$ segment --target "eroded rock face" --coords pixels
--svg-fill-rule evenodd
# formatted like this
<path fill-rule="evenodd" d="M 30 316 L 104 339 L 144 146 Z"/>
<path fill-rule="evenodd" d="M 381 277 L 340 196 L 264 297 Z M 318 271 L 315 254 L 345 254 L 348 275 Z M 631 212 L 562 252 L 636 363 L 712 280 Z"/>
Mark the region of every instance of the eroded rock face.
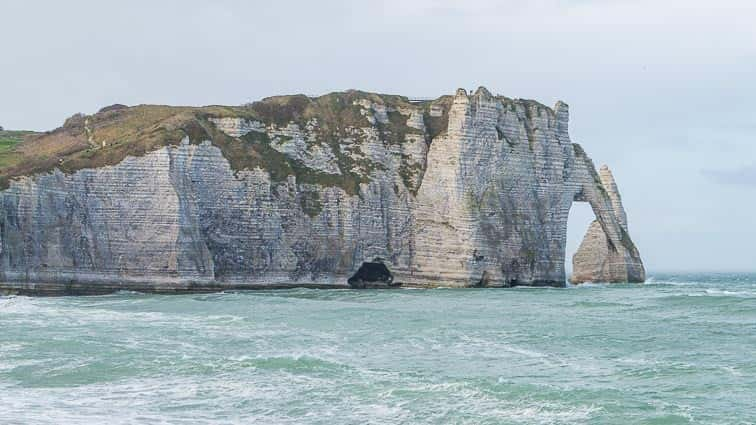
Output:
<path fill-rule="evenodd" d="M 573 274 L 570 279 L 571 283 L 594 282 L 645 282 L 645 271 L 638 252 L 628 235 L 627 219 L 617 187 L 612 174 L 608 167 L 604 164 L 599 171 L 600 182 L 611 203 L 611 208 L 620 231 L 619 242 L 611 239 L 607 236 L 612 230 L 606 231 L 599 220 L 593 220 L 578 250 L 573 257 Z"/>
<path fill-rule="evenodd" d="M 223 146 L 265 143 L 290 167 L 280 170 L 258 158 L 265 165 L 237 170 L 213 140 L 164 146 L 139 157 L 129 157 L 115 165 L 63 173 L 58 171 L 15 179 L 0 195 L 0 277 L 4 287 L 31 291 L 102 292 L 123 288 L 170 291 L 293 286 L 349 287 L 349 278 L 376 274 L 364 267 L 380 257 L 380 281 L 391 285 L 460 286 L 565 285 L 564 260 L 568 211 L 573 201 L 589 201 L 597 217 L 576 257 L 575 280 L 643 280 L 642 263 L 627 231 L 627 223 L 616 186 L 596 170 L 579 145 L 571 143 L 568 133 L 568 106 L 560 102 L 552 109 L 532 101 L 494 97 L 483 87 L 470 96 L 464 91 L 423 104 L 390 104 L 373 95 L 351 103 L 363 124 L 337 123 L 339 140 L 323 139 L 326 117 L 310 119 L 305 123 L 272 123 L 232 117 L 209 118 L 209 122 L 231 139 Z M 354 192 L 344 183 L 347 175 L 358 178 Z"/>

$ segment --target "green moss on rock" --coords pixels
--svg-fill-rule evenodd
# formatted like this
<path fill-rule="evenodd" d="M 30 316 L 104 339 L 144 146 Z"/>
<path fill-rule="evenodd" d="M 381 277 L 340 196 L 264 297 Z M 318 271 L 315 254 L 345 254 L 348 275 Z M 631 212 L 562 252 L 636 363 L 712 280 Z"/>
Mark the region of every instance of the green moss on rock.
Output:
<path fill-rule="evenodd" d="M 353 136 L 353 129 L 371 126 L 357 100 L 364 99 L 386 106 L 389 111 L 389 123 L 374 125 L 389 144 L 404 143 L 408 134 L 421 132 L 406 125 L 408 117 L 396 111 L 402 109 L 419 108 L 402 96 L 382 95 L 357 91 L 346 91 L 313 98 L 303 95 L 271 97 L 248 105 L 238 106 L 177 107 L 158 105 L 140 105 L 132 107 L 113 105 L 91 115 L 75 114 L 61 127 L 46 133 L 27 135 L 23 140 L 10 132 L 3 132 L 0 141 L 0 188 L 7 188 L 10 180 L 17 177 L 49 172 L 56 168 L 66 173 L 117 164 L 128 156 L 141 156 L 165 146 L 178 145 L 184 137 L 194 144 L 209 140 L 220 149 L 235 171 L 258 168 L 268 171 L 273 180 L 281 181 L 294 174 L 298 182 L 342 187 L 349 194 L 359 194 L 359 184 L 369 182 L 369 175 L 384 166 L 367 160 L 355 161 L 341 150 L 342 139 Z M 209 119 L 230 117 L 257 121 L 280 129 L 292 123 L 315 134 L 316 143 L 327 144 L 335 155 L 342 175 L 327 174 L 313 169 L 271 148 L 269 134 L 253 131 L 239 139 L 231 137 L 218 130 Z M 443 117 L 431 125 L 431 135 L 443 130 L 449 117 Z M 417 170 L 405 170 L 406 176 Z M 448 102 L 443 97 L 439 102 Z"/>

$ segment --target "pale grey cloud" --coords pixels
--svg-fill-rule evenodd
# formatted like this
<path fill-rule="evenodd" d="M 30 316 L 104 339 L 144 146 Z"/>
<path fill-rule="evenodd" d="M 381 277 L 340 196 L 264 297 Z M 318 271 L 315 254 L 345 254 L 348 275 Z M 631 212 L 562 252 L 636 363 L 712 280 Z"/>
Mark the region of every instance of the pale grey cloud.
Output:
<path fill-rule="evenodd" d="M 756 164 L 755 164 L 734 169 L 716 170 L 702 169 L 702 174 L 711 180 L 716 183 L 733 185 L 756 186 Z"/>
<path fill-rule="evenodd" d="M 752 101 L 756 96 L 756 3 L 749 0 L 650 0 L 496 1 L 492 0 L 264 1 L 135 0 L 120 2 L 26 0 L 5 2 L 0 11 L 0 124 L 7 128 L 44 130 L 53 128 L 75 112 L 93 112 L 111 103 L 236 104 L 279 93 L 317 93 L 353 88 L 418 96 L 435 96 L 481 85 L 504 95 L 536 99 L 548 105 L 563 99 L 571 105 L 571 134 L 597 162 L 611 165 L 630 216 L 631 232 L 651 269 L 755 269 L 746 241 L 756 239 L 756 202 L 748 185 L 721 183 L 747 180 L 756 152 L 753 140 L 756 124 Z M 575 246 L 591 215 L 575 210 L 576 224 L 569 231 Z"/>

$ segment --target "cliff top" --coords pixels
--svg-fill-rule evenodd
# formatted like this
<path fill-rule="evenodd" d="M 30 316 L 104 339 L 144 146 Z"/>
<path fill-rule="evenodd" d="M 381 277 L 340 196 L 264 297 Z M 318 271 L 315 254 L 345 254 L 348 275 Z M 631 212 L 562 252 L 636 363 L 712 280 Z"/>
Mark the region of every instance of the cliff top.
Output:
<path fill-rule="evenodd" d="M 139 105 L 131 107 L 118 104 L 105 107 L 93 115 L 77 114 L 67 119 L 61 127 L 44 133 L 17 131 L 0 131 L 0 188 L 7 188 L 10 180 L 16 177 L 49 172 L 56 168 L 66 173 L 86 168 L 93 168 L 117 164 L 128 156 L 140 156 L 164 146 L 177 144 L 187 136 L 191 144 L 209 140 L 221 149 L 235 170 L 249 169 L 259 166 L 272 172 L 274 178 L 296 164 L 276 162 L 277 156 L 262 143 L 251 143 L 264 136 L 258 133 L 240 138 L 250 143 L 244 143 L 218 130 L 211 120 L 219 118 L 239 118 L 258 122 L 266 126 L 285 127 L 293 122 L 303 128 L 313 122 L 317 123 L 318 136 L 330 144 L 338 144 L 350 127 L 376 127 L 385 139 L 392 143 L 403 143 L 405 134 L 420 131 L 407 125 L 408 114 L 421 114 L 425 123 L 425 138 L 428 143 L 446 130 L 448 122 L 447 112 L 455 96 L 447 95 L 431 100 L 411 100 L 403 96 L 372 93 L 355 90 L 350 90 L 314 97 L 303 95 L 274 96 L 241 106 L 214 106 L 192 107 L 157 105 Z M 494 96 L 505 107 L 520 104 L 526 111 L 535 108 L 554 114 L 553 109 L 534 101 Z M 385 112 L 386 119 L 379 122 L 372 122 L 364 113 L 365 104 L 376 105 Z M 359 180 L 355 176 L 345 175 L 339 185 L 351 190 Z M 479 88 L 472 96 L 494 97 L 484 88 Z M 459 89 L 456 96 L 468 95 L 466 91 Z"/>

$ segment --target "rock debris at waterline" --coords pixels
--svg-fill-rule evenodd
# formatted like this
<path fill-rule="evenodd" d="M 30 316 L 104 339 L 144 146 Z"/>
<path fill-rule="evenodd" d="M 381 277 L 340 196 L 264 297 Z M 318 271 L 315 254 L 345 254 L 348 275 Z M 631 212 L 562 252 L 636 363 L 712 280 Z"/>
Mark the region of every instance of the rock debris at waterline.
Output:
<path fill-rule="evenodd" d="M 573 260 L 573 281 L 642 282 L 646 273 L 630 236 L 618 189 L 607 167 L 598 172 L 582 148 L 568 137 L 568 105 L 559 101 L 553 109 L 533 101 L 494 96 L 482 87 L 469 96 L 464 90 L 431 101 L 411 102 L 404 97 L 349 91 L 312 98 L 300 95 L 275 97 L 239 107 L 112 106 L 90 116 L 76 115 L 52 132 L 30 135 L 14 149 L 18 161 L 0 169 L 1 286 L 7 290 L 31 293 L 96 293 L 127 289 L 174 292 L 248 288 L 306 286 L 318 287 L 461 286 L 565 285 L 564 261 L 568 213 L 573 202 L 588 202 L 597 216 Z"/>

